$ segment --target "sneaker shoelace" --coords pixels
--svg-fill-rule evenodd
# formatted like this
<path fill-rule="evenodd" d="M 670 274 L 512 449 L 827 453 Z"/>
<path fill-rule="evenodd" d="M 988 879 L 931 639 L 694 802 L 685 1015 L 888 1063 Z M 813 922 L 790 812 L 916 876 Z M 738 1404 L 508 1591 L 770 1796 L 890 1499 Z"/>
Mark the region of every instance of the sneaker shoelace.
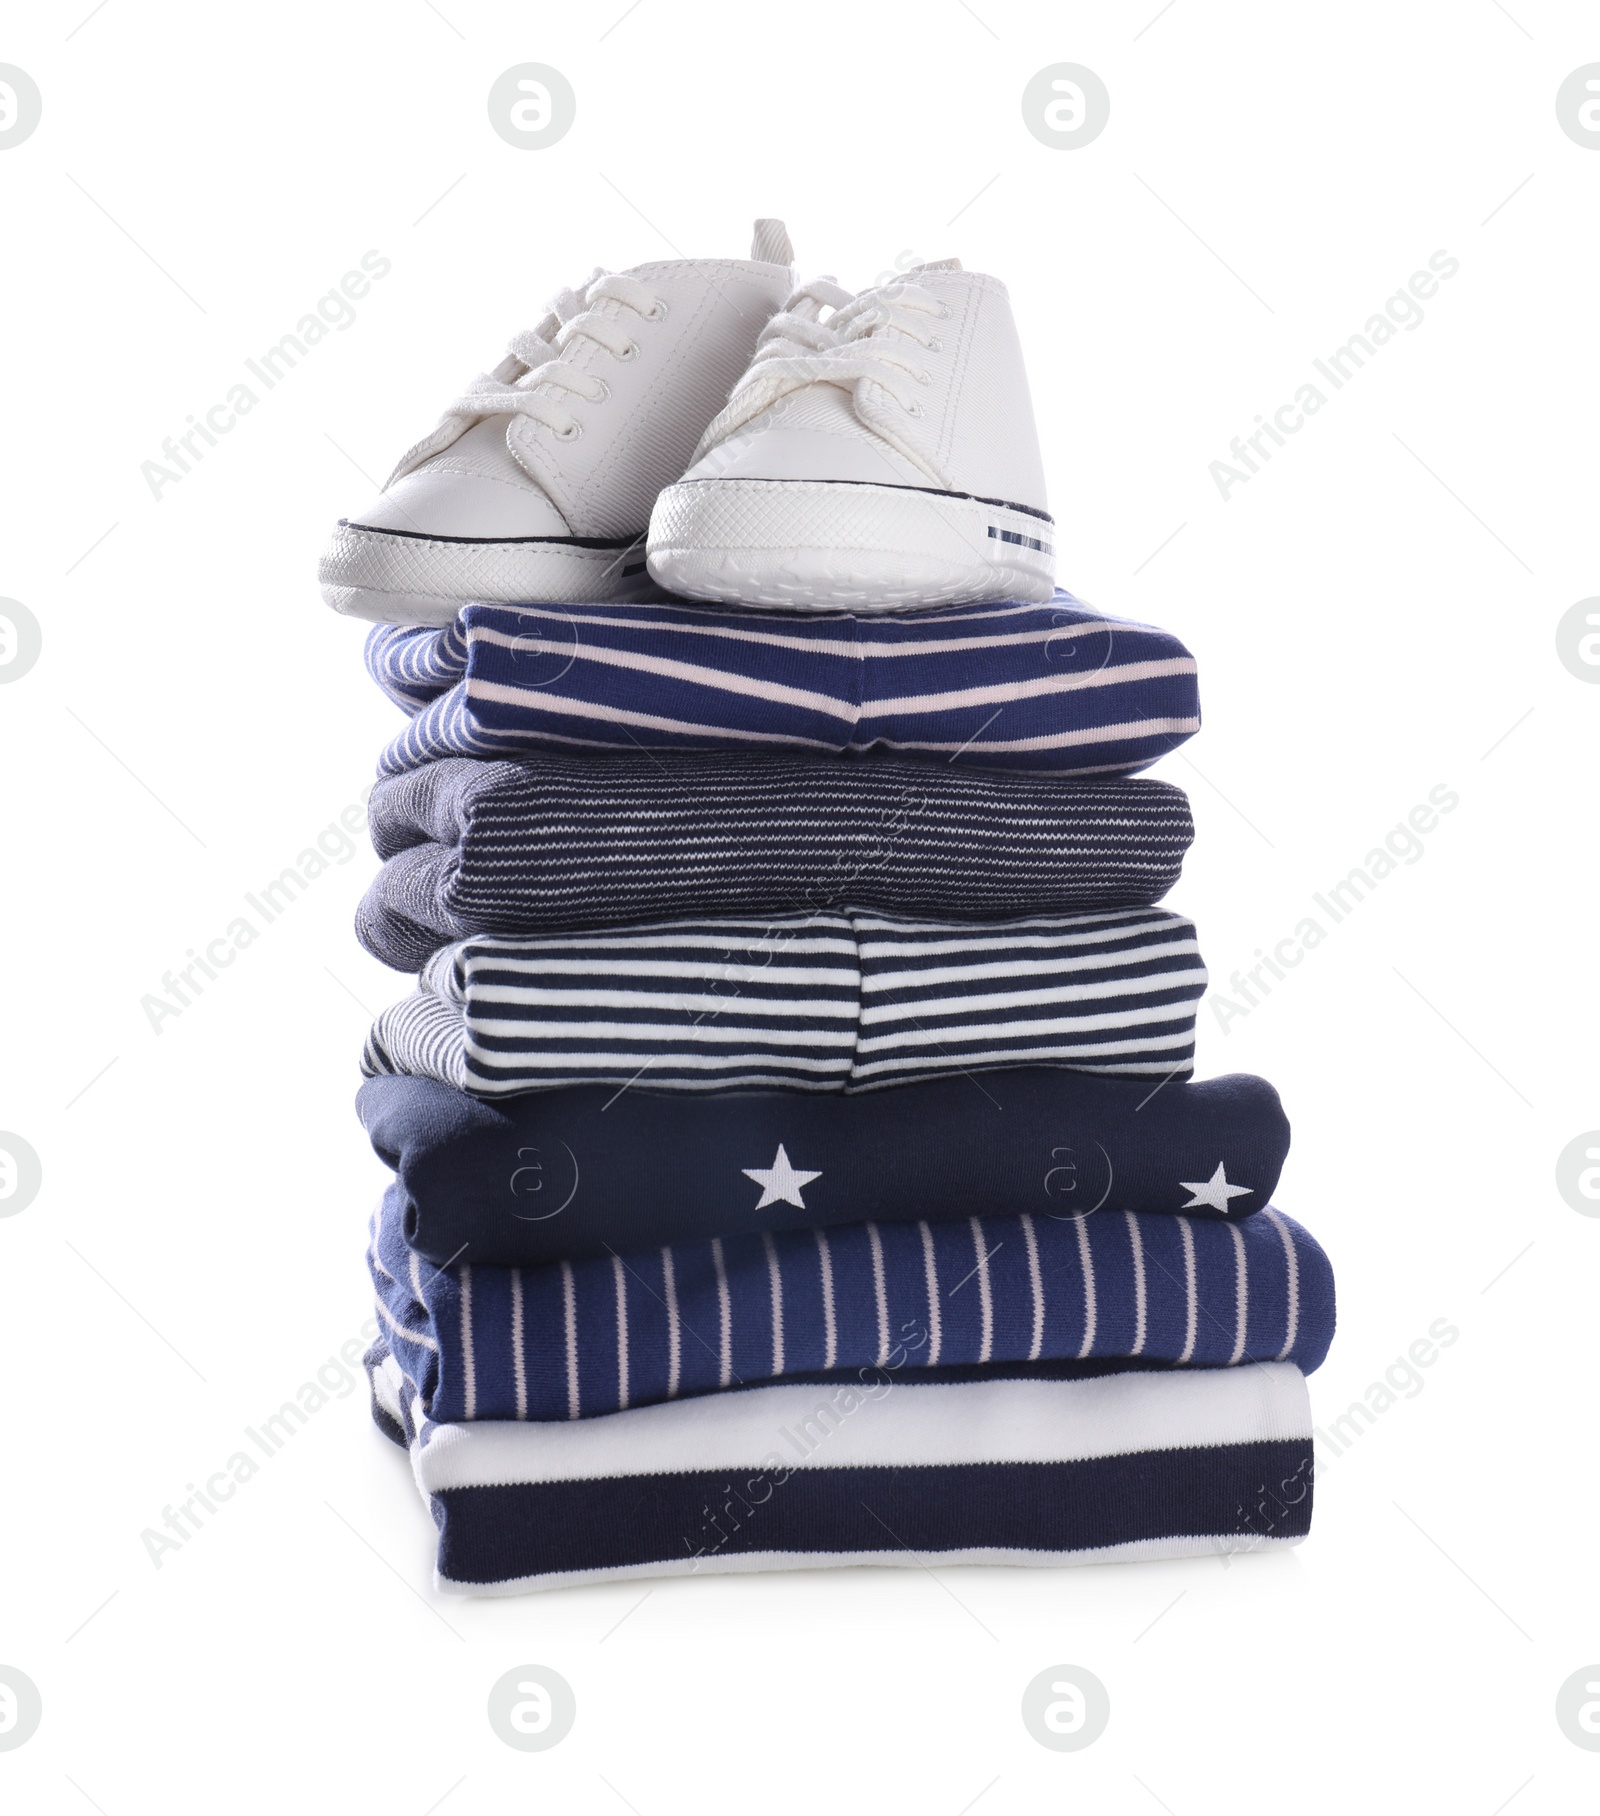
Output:
<path fill-rule="evenodd" d="M 542 424 L 561 440 L 572 440 L 582 433 L 582 423 L 562 401 L 563 393 L 597 403 L 611 394 L 603 378 L 579 370 L 564 354 L 579 337 L 599 345 L 621 362 L 633 359 L 640 349 L 623 323 L 596 310 L 599 303 L 610 300 L 653 322 L 666 314 L 666 303 L 630 276 L 597 271 L 582 290 L 564 289 L 551 300 L 548 312 L 537 328 L 520 331 L 509 343 L 505 359 L 490 373 L 480 374 L 446 410 L 445 416 L 477 420 L 496 415 L 520 415 Z"/>
<path fill-rule="evenodd" d="M 845 309 L 857 300 L 854 295 L 828 276 L 820 276 L 798 287 L 761 330 L 751 363 L 736 384 L 732 396 L 751 383 L 779 359 L 811 353 L 821 354 L 833 348 L 839 339 L 834 327 Z M 825 309 L 834 312 L 826 324 L 821 318 Z"/>
<path fill-rule="evenodd" d="M 853 296 L 826 277 L 797 289 L 763 331 L 756 352 L 723 409 L 705 431 L 694 459 L 795 392 L 815 383 L 832 383 L 858 396 L 861 380 L 883 389 L 909 416 L 922 416 L 916 389 L 932 380 L 917 350 L 940 351 L 941 345 L 931 323 L 949 317 L 950 308 L 925 288 L 905 280 Z M 834 311 L 821 320 L 824 307 Z"/>

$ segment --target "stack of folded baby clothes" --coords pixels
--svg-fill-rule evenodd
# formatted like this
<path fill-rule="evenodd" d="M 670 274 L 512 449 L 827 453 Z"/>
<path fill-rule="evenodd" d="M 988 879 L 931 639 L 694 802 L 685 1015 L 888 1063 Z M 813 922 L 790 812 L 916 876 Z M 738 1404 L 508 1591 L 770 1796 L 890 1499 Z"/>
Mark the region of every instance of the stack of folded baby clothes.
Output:
<path fill-rule="evenodd" d="M 393 1178 L 370 1228 L 381 1334 L 368 1359 L 378 1426 L 405 1447 L 438 1529 L 439 1586 L 489 1593 L 635 1575 L 864 1563 L 1103 1561 L 1295 1543 L 1310 1524 L 1311 1425 L 1304 1380 L 1332 1339 L 1333 1279 L 1320 1247 L 1271 1203 L 1289 1132 L 1273 1088 L 1247 1076 L 1189 1083 L 1203 970 L 1191 922 L 1160 907 L 1193 835 L 1182 791 L 1135 775 L 1199 727 L 1194 660 L 1171 635 L 1096 613 L 1057 591 L 1031 417 L 1004 289 L 946 262 L 854 299 L 826 279 L 794 289 L 782 226 L 760 222 L 752 261 L 677 261 L 592 277 L 460 399 L 361 519 L 341 524 L 322 571 L 330 604 L 369 619 L 368 669 L 410 719 L 382 756 L 370 823 L 383 866 L 357 917 L 363 944 L 419 984 L 372 1027 L 358 1107 Z"/>

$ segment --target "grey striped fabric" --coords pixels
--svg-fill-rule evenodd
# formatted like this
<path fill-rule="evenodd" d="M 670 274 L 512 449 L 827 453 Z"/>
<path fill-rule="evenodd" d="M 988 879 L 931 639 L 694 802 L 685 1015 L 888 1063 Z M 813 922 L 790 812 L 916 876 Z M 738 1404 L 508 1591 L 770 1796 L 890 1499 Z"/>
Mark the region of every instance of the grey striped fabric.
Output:
<path fill-rule="evenodd" d="M 473 939 L 440 951 L 423 969 L 417 993 L 378 1017 L 363 1056 L 364 1073 L 427 1076 L 486 1097 L 573 1084 L 646 1081 L 652 1088 L 711 1090 L 772 1086 L 851 1091 L 988 1067 L 1048 1063 L 1122 1076 L 1187 1076 L 1192 1068 L 1195 1008 L 1207 981 L 1190 920 L 1156 908 L 1020 919 L 976 926 L 897 919 L 859 911 L 761 920 L 700 920 L 623 931 L 525 939 Z"/>
<path fill-rule="evenodd" d="M 1069 779 L 878 759 L 863 761 L 729 751 L 606 756 L 543 755 L 512 763 L 448 758 L 380 782 L 369 807 L 373 843 L 387 862 L 357 912 L 357 932 L 370 953 L 398 969 L 416 971 L 441 945 L 481 933 L 513 934 L 658 922 L 685 915 L 768 915 L 830 911 L 846 903 L 880 912 L 966 921 L 1150 904 L 1172 887 L 1194 833 L 1187 799 L 1170 784 L 1141 778 Z"/>

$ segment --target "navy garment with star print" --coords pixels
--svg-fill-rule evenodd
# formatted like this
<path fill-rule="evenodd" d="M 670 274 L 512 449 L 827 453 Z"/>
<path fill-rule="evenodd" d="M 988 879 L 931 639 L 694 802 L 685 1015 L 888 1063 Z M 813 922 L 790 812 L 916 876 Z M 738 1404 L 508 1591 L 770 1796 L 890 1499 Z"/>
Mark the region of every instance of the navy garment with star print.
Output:
<path fill-rule="evenodd" d="M 1244 1074 L 1198 1082 L 1126 1080 L 1050 1068 L 1017 1068 L 908 1084 L 862 1096 L 775 1091 L 703 1096 L 589 1085 L 484 1102 L 425 1077 L 380 1076 L 363 1084 L 356 1105 L 376 1152 L 397 1173 L 405 1242 L 430 1261 L 526 1266 L 747 1232 L 1020 1214 L 1061 1219 L 1098 1211 L 1166 1212 L 1237 1221 L 1267 1207 L 1289 1147 L 1289 1124 L 1271 1084 Z"/>

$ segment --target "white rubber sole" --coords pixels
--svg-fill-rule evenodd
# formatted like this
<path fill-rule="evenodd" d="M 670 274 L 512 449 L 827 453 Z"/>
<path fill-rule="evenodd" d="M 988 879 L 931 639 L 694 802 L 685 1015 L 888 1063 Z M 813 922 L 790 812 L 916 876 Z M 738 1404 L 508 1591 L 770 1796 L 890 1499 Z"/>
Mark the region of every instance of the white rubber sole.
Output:
<path fill-rule="evenodd" d="M 564 543 L 463 541 L 397 535 L 341 522 L 321 559 L 318 572 L 323 599 L 336 612 L 385 624 L 449 625 L 468 601 L 592 603 L 628 599 L 650 588 L 641 546 L 587 548 Z"/>
<path fill-rule="evenodd" d="M 901 608 L 1011 600 L 1049 602 L 1054 590 L 1054 523 L 1013 506 L 967 496 L 890 486 L 816 481 L 713 479 L 677 483 L 657 496 L 648 541 L 648 570 L 659 585 L 681 596 L 708 601 L 789 608 Z"/>

